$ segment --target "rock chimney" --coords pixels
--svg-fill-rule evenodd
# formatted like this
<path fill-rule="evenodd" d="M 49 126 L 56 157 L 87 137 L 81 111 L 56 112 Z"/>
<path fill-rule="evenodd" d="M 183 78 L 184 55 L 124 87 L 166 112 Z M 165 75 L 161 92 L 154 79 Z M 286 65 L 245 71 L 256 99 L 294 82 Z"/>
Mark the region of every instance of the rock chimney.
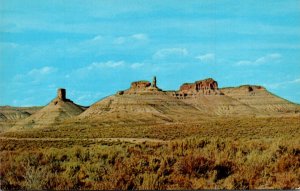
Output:
<path fill-rule="evenodd" d="M 66 89 L 60 88 L 57 90 L 57 98 L 64 101 L 66 100 Z"/>
<path fill-rule="evenodd" d="M 156 76 L 153 77 L 152 87 L 157 87 L 156 84 Z"/>

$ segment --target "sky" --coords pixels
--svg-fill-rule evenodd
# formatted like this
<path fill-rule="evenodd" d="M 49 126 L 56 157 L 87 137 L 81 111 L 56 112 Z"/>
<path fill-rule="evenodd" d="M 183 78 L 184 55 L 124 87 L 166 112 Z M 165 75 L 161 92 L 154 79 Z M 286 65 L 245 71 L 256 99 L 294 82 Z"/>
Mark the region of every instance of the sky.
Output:
<path fill-rule="evenodd" d="M 132 81 L 145 80 L 151 81 L 153 76 L 157 76 L 157 85 L 164 90 L 177 90 L 182 83 L 195 81 L 211 77 L 217 81 L 220 87 L 237 86 L 246 84 L 261 85 L 265 87 L 271 92 L 281 97 L 296 103 L 300 103 L 300 0 L 189 0 L 185 1 L 151 0 L 129 0 L 123 1 L 115 0 L 0 0 L 0 105 L 25 106 L 46 105 L 55 97 L 57 88 L 66 88 L 68 98 L 81 105 L 90 105 L 103 98 L 119 91 L 129 88 Z"/>

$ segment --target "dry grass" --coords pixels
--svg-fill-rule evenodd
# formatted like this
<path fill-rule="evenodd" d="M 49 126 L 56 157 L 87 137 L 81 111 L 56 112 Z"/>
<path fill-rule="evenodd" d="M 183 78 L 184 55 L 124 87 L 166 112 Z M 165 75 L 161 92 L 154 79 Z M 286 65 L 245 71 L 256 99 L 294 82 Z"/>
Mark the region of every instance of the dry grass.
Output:
<path fill-rule="evenodd" d="M 49 145 L 42 149 L 37 147 L 29 152 L 21 149 L 1 151 L 1 188 L 6 189 L 201 189 L 205 188 L 240 189 L 271 188 L 292 188 L 299 187 L 300 183 L 299 177 L 300 171 L 300 155 L 299 140 L 278 140 L 274 139 L 262 140 L 205 139 L 195 138 L 173 141 L 166 143 L 153 143 L 135 144 L 131 143 L 89 144 L 84 147 L 75 144 L 70 147 L 62 148 Z"/>
<path fill-rule="evenodd" d="M 196 135 L 203 137 L 216 137 L 225 138 L 229 137 L 236 138 L 270 138 L 286 136 L 292 137 L 300 134 L 299 122 L 300 120 L 299 116 L 297 117 L 281 117 L 273 118 L 275 117 L 257 118 L 253 117 L 245 118 L 217 118 L 209 120 L 178 123 L 147 125 L 128 125 L 104 124 L 98 123 L 92 124 L 68 123 L 43 129 L 36 129 L 17 132 L 7 132 L 0 134 L 1 136 L 14 137 L 37 137 L 35 138 L 44 137 L 50 137 L 55 138 L 59 137 L 66 138 L 111 138 L 115 137 L 142 138 L 151 138 L 167 140 L 181 139 Z"/>
<path fill-rule="evenodd" d="M 80 141 L 20 141 L 5 140 L 1 141 L 0 154 L 0 164 L 1 189 L 5 190 L 10 189 L 108 189 L 244 189 L 272 188 L 277 189 L 292 189 L 300 186 L 300 141 L 299 137 L 300 131 L 298 118 L 254 118 L 250 119 L 219 119 L 215 121 L 180 125 L 137 127 L 106 127 L 99 132 L 99 127 L 84 128 L 79 132 L 79 128 L 63 129 L 54 128 L 45 132 L 41 130 L 24 133 L 8 133 L 4 136 L 29 137 L 44 137 L 48 134 L 53 137 L 60 135 L 65 138 L 69 132 L 72 137 L 121 137 L 152 137 L 171 140 L 167 142 L 157 143 L 140 143 L 112 142 L 84 140 Z"/>

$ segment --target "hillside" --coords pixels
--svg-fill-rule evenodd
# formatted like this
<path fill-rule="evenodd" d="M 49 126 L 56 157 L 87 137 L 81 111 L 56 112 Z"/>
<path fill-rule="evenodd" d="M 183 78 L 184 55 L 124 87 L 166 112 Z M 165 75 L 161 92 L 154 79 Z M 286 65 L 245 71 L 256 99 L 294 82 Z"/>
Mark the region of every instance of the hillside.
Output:
<path fill-rule="evenodd" d="M 164 91 L 157 86 L 156 78 L 154 77 L 153 82 L 143 81 L 132 82 L 130 88 L 126 90 L 119 91 L 114 95 L 109 96 L 93 104 L 88 108 L 77 105 L 65 97 L 65 89 L 59 89 L 57 97 L 46 106 L 36 112 L 32 109 L 12 110 L 10 116 L 8 110 L 1 115 L 3 121 L 7 115 L 12 119 L 19 119 L 13 123 L 10 123 L 10 126 L 15 123 L 13 130 L 27 128 L 50 127 L 55 124 L 61 127 L 74 127 L 83 125 L 87 126 L 95 124 L 98 126 L 121 125 L 136 125 L 140 124 L 147 125 L 176 123 L 180 122 L 203 121 L 209 121 L 218 117 L 247 117 L 295 115 L 298 116 L 300 112 L 300 106 L 278 97 L 269 92 L 264 88 L 260 86 L 253 86 L 247 85 L 234 88 L 218 88 L 218 83 L 212 78 L 197 81 L 193 83 L 185 83 L 180 86 L 179 90 L 173 91 Z M 32 110 L 32 115 L 28 112 Z"/>
<path fill-rule="evenodd" d="M 42 108 L 43 107 L 18 107 L 4 106 L 0 106 L 0 121 L 11 120 L 17 120 L 25 118 L 29 116 Z"/>
<path fill-rule="evenodd" d="M 255 86 L 245 86 L 234 88 L 225 88 L 219 89 L 216 81 L 211 78 L 197 81 L 194 83 L 186 83 L 181 86 L 179 90 L 175 91 L 164 91 L 157 87 L 156 82 L 156 77 L 153 82 L 143 81 L 133 82 L 130 88 L 126 90 L 117 92 L 117 94 L 110 96 L 99 101 L 94 104 L 88 109 L 76 118 L 76 120 L 87 122 L 98 122 L 107 124 L 112 123 L 124 124 L 129 123 L 143 123 L 147 124 L 176 122 L 183 121 L 203 120 L 215 117 L 222 116 L 236 117 L 239 116 L 262 116 L 271 115 L 294 114 L 300 111 L 300 106 L 289 102 L 273 95 L 264 88 Z"/>
<path fill-rule="evenodd" d="M 293 113 L 298 113 L 300 112 L 299 105 L 292 103 L 273 94 L 268 91 L 263 87 L 261 86 L 257 86 L 245 85 L 240 87 L 232 88 L 224 88 L 220 89 L 224 94 L 233 98 L 258 110 L 264 113 L 271 114 L 269 115 L 275 114 L 275 115 L 280 113 L 282 114 Z"/>
<path fill-rule="evenodd" d="M 26 128 L 32 128 L 43 127 L 51 125 L 56 124 L 74 116 L 78 115 L 83 112 L 85 108 L 74 103 L 70 100 L 66 98 L 66 94 L 65 89 L 58 89 L 58 94 L 56 98 L 54 99 L 47 105 L 45 107 L 26 118 L 24 120 L 18 121 L 12 129 L 12 130 Z"/>
<path fill-rule="evenodd" d="M 177 99 L 172 97 L 166 93 L 156 94 L 151 93 L 147 94 L 114 95 L 104 99 L 94 104 L 88 109 L 80 115 L 79 114 L 78 119 L 85 121 L 89 121 L 93 122 L 98 121 L 104 123 L 117 123 L 121 124 L 130 123 L 139 123 L 150 124 L 157 123 L 174 122 L 186 119 L 192 119 L 201 118 L 200 116 L 205 114 L 205 112 L 199 110 L 192 106 Z"/>
<path fill-rule="evenodd" d="M 17 122 L 26 118 L 38 111 L 43 107 L 18 107 L 4 106 L 0 106 L 0 132 L 10 128 L 11 127 Z"/>

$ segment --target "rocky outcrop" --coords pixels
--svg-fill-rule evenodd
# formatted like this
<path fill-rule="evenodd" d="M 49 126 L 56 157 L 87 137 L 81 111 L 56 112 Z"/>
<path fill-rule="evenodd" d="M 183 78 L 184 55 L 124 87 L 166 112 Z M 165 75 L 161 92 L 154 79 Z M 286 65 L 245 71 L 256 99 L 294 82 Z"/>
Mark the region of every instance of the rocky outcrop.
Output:
<path fill-rule="evenodd" d="M 157 87 L 157 82 L 155 76 L 151 84 L 149 81 L 137 81 L 132 83 L 129 89 L 115 93 L 117 94 L 102 99 L 87 109 L 74 103 L 70 100 L 66 98 L 66 89 L 58 89 L 57 96 L 46 106 L 20 121 L 9 123 L 7 112 L 0 112 L 0 132 L 1 130 L 1 121 L 5 128 L 13 126 L 12 130 L 27 128 L 52 127 L 50 126 L 59 125 L 63 126 L 70 123 L 75 126 L 79 124 L 100 124 L 104 126 L 115 124 L 127 125 L 131 123 L 140 124 L 149 124 L 181 122 L 186 121 L 206 120 L 207 118 L 219 116 L 233 117 L 240 116 L 261 116 L 288 115 L 300 115 L 300 105 L 294 104 L 274 95 L 261 86 L 248 85 L 232 88 L 219 88 L 217 82 L 211 78 L 183 84 L 177 91 L 163 91 Z M 10 115 L 12 119 L 19 118 L 29 114 L 12 111 L 14 112 Z"/>
<path fill-rule="evenodd" d="M 66 90 L 62 88 L 59 88 L 57 91 L 57 98 L 64 101 L 66 100 Z"/>
<path fill-rule="evenodd" d="M 57 97 L 54 99 L 46 106 L 32 115 L 28 117 L 21 121 L 17 122 L 13 130 L 17 129 L 28 128 L 34 128 L 43 127 L 61 122 L 67 119 L 78 115 L 82 113 L 86 108 L 85 108 L 74 103 L 69 99 L 66 98 L 66 90 L 64 89 L 58 89 L 57 92 Z"/>
<path fill-rule="evenodd" d="M 154 77 L 152 84 L 148 81 L 141 81 L 133 82 L 128 90 L 120 91 L 115 95 L 105 98 L 94 104 L 84 112 L 75 118 L 76 122 L 86 124 L 90 123 L 95 124 L 111 125 L 146 124 L 168 123 L 199 120 L 200 121 L 210 117 L 223 116 L 230 117 L 245 116 L 264 116 L 270 114 L 278 114 L 281 110 L 285 112 L 292 111 L 296 111 L 294 106 L 287 104 L 284 100 L 275 98 L 271 95 L 261 86 L 243 86 L 239 88 L 227 89 L 219 89 L 217 82 L 211 78 L 190 83 L 183 84 L 178 91 L 162 91 L 157 88 Z M 265 105 L 266 99 L 270 100 L 270 105 Z M 281 106 L 286 107 L 284 111 Z"/>
<path fill-rule="evenodd" d="M 211 90 L 213 91 L 218 89 L 218 85 L 216 81 L 211 78 L 207 78 L 209 79 L 201 80 L 197 81 L 193 83 L 185 83 L 181 86 L 179 91 L 183 93 L 191 93 L 204 92 L 204 90 Z"/>
<path fill-rule="evenodd" d="M 156 81 L 156 76 L 153 77 L 152 87 L 157 88 Z"/>
<path fill-rule="evenodd" d="M 135 90 L 144 90 L 151 86 L 151 83 L 148 81 L 138 81 L 136 82 L 132 82 L 131 85 L 130 89 Z"/>
<path fill-rule="evenodd" d="M 221 95 L 221 94 L 218 89 L 218 83 L 214 80 L 212 78 L 208 78 L 208 79 L 196 81 L 193 83 L 185 83 L 181 85 L 179 90 L 174 92 L 173 93 L 172 95 L 178 98 L 187 98 L 196 97 L 199 95 Z"/>
<path fill-rule="evenodd" d="M 158 94 L 162 92 L 162 90 L 161 89 L 157 87 L 156 82 L 156 78 L 154 75 L 153 80 L 153 82 L 152 83 L 148 81 L 144 80 L 140 81 L 132 82 L 130 88 L 127 90 L 123 91 L 119 91 L 115 94 L 117 95 L 132 94 Z"/>
<path fill-rule="evenodd" d="M 200 95 L 222 95 L 218 89 L 218 84 L 214 79 L 210 78 L 204 80 L 200 80 L 193 83 L 185 83 L 181 85 L 179 90 L 177 91 L 163 91 L 159 88 L 157 86 L 156 82 L 156 78 L 154 75 L 152 83 L 149 82 L 144 80 L 142 81 L 131 82 L 131 87 L 127 90 L 123 91 L 119 91 L 115 94 L 117 95 L 136 94 L 166 94 L 170 95 L 179 99 L 182 99 L 196 97 Z"/>

